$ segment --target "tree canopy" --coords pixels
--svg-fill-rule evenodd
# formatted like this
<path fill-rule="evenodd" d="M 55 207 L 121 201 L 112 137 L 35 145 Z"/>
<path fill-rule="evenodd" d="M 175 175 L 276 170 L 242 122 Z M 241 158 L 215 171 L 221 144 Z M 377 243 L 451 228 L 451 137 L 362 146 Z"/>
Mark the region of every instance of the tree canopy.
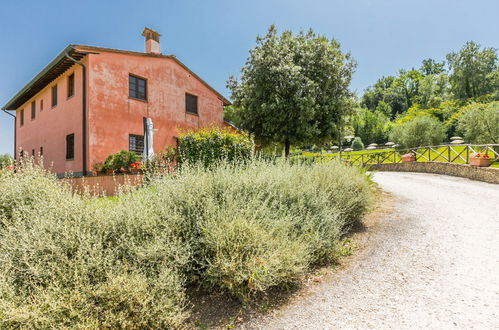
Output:
<path fill-rule="evenodd" d="M 452 92 L 456 98 L 463 99 L 468 98 L 472 98 L 491 93 L 496 92 L 499 87 L 499 68 L 496 48 L 488 48 L 480 49 L 480 45 L 472 41 L 466 43 L 460 51 L 450 53 L 446 56 L 449 64 L 450 74 L 449 76 L 451 85 Z"/>
<path fill-rule="evenodd" d="M 335 139 L 339 128 L 343 123 L 345 115 L 351 111 L 351 93 L 348 89 L 355 66 L 350 54 L 342 52 L 337 41 L 315 33 L 311 30 L 293 35 L 292 31 L 284 31 L 279 35 L 275 26 L 271 25 L 265 37 L 257 36 L 256 47 L 251 50 L 246 63 L 241 70 L 240 82 L 231 76 L 228 82 L 235 107 L 240 108 L 237 114 L 240 127 L 253 134 L 258 143 L 279 142 L 285 144 L 285 152 L 288 156 L 291 144 L 322 143 Z"/>

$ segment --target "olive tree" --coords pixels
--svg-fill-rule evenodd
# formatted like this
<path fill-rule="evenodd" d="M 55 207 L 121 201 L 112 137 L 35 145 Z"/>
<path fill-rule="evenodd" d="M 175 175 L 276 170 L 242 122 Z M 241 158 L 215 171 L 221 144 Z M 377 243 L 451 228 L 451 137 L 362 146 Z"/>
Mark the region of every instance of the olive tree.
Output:
<path fill-rule="evenodd" d="M 458 130 L 464 134 L 464 137 L 467 142 L 481 144 L 499 144 L 499 102 L 492 102 L 487 104 L 472 104 L 463 108 L 463 113 L 458 120 Z"/>
<path fill-rule="evenodd" d="M 396 124 L 393 128 L 389 139 L 405 147 L 409 148 L 432 145 L 437 145 L 442 143 L 446 137 L 444 125 L 436 119 L 428 116 L 418 116 L 411 120 L 406 122 Z"/>

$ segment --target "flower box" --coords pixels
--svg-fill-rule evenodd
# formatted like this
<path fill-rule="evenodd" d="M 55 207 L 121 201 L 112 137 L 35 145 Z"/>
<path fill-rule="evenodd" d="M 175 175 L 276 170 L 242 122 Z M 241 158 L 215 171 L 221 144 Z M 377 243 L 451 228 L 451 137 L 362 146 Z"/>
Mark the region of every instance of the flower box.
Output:
<path fill-rule="evenodd" d="M 416 154 L 410 153 L 406 154 L 405 154 L 401 156 L 401 162 L 405 163 L 408 162 L 414 162 L 416 160 L 415 155 Z"/>
<path fill-rule="evenodd" d="M 481 167 L 489 167 L 490 165 L 490 159 L 486 158 L 472 157 L 471 156 L 469 164 L 472 166 Z"/>

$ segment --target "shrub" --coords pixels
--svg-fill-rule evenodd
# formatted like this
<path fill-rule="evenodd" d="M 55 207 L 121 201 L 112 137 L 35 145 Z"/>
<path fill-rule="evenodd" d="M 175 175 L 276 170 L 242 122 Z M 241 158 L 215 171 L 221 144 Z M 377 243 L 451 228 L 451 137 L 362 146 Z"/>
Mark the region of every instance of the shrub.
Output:
<path fill-rule="evenodd" d="M 10 155 L 6 154 L 2 154 L 4 155 L 0 155 L 0 170 L 8 166 L 14 165 L 13 164 L 13 159 Z"/>
<path fill-rule="evenodd" d="M 444 125 L 436 119 L 425 116 L 417 117 L 409 121 L 403 123 L 399 123 L 395 125 L 390 135 L 390 140 L 395 142 L 404 147 L 408 148 L 441 144 L 446 137 Z"/>
<path fill-rule="evenodd" d="M 52 176 L 35 166 L 22 165 L 17 173 L 0 174 L 0 328 L 49 328 L 54 327 L 109 328 L 158 328 L 179 327 L 186 318 L 185 287 L 192 282 L 221 288 L 244 300 L 274 287 L 284 287 L 294 283 L 313 265 L 336 260 L 338 253 L 338 241 L 365 212 L 370 202 L 370 188 L 365 176 L 354 167 L 348 167 L 334 161 L 311 165 L 254 161 L 241 168 L 229 163 L 222 163 L 208 171 L 200 167 L 184 166 L 181 172 L 152 177 L 148 186 L 120 195 L 110 200 L 75 195 Z"/>
<path fill-rule="evenodd" d="M 347 167 L 335 162 L 311 165 L 282 163 L 272 164 L 255 161 L 243 169 L 238 167 L 220 166 L 209 171 L 204 171 L 198 168 L 184 168 L 180 176 L 166 176 L 153 181 L 149 189 L 142 192 L 150 195 L 149 200 L 162 196 L 157 202 L 159 208 L 169 212 L 173 209 L 185 219 L 179 226 L 184 228 L 183 232 L 192 232 L 186 240 L 193 248 L 193 269 L 200 270 L 197 274 L 203 281 L 228 290 L 236 296 L 246 299 L 253 293 L 264 291 L 271 287 L 287 285 L 296 281 L 311 264 L 319 264 L 335 260 L 338 240 L 365 212 L 369 201 L 370 189 L 365 177 L 355 168 Z"/>
<path fill-rule="evenodd" d="M 130 164 L 140 161 L 140 157 L 134 152 L 122 150 L 118 152 L 107 157 L 102 166 L 98 166 L 102 169 L 101 170 L 105 171 L 109 170 L 118 171 L 122 168 L 126 168 L 130 166 Z"/>
<path fill-rule="evenodd" d="M 361 139 L 360 137 L 355 137 L 352 142 L 351 147 L 352 149 L 357 150 L 361 150 L 365 148 L 364 144 Z"/>
<path fill-rule="evenodd" d="M 180 239 L 169 225 L 168 219 L 161 218 L 148 207 L 148 201 L 135 197 L 134 201 L 126 198 L 111 202 L 91 199 L 74 195 L 51 175 L 46 174 L 40 169 L 26 165 L 17 172 L 0 176 L 0 287 L 0 328 L 48 328 L 56 326 L 90 328 L 117 328 L 138 327 L 161 328 L 179 326 L 184 318 L 184 301 L 182 268 L 189 259 L 189 249 L 180 245 Z"/>
<path fill-rule="evenodd" d="M 211 167 L 222 160 L 229 162 L 244 162 L 250 160 L 252 153 L 253 143 L 247 134 L 242 132 L 235 132 L 231 129 L 225 129 L 214 127 L 191 132 L 187 132 L 180 135 L 178 142 L 178 163 L 183 164 L 195 164 L 200 163 L 205 167 Z"/>
<path fill-rule="evenodd" d="M 499 102 L 492 102 L 487 104 L 473 104 L 463 108 L 462 113 L 458 120 L 458 130 L 463 133 L 465 141 L 469 143 L 484 144 L 495 144 L 499 143 Z"/>

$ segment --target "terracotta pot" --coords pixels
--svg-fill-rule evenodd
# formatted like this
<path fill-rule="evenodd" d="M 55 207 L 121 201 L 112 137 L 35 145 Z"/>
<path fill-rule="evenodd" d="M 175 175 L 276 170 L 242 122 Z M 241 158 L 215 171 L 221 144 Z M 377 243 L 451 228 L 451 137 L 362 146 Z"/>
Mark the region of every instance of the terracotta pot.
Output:
<path fill-rule="evenodd" d="M 121 167 L 120 170 L 121 173 L 125 173 L 129 172 L 128 168 L 126 167 Z"/>
<path fill-rule="evenodd" d="M 469 165 L 479 167 L 489 167 L 490 165 L 490 159 L 484 158 L 479 158 L 471 157 L 469 163 Z"/>
<path fill-rule="evenodd" d="M 415 155 L 411 153 L 407 153 L 409 154 L 405 154 L 401 156 L 401 160 L 403 163 L 408 162 L 413 162 L 417 159 L 415 159 Z"/>
<path fill-rule="evenodd" d="M 106 170 L 106 174 L 111 175 L 115 174 L 114 173 L 114 170 Z"/>

